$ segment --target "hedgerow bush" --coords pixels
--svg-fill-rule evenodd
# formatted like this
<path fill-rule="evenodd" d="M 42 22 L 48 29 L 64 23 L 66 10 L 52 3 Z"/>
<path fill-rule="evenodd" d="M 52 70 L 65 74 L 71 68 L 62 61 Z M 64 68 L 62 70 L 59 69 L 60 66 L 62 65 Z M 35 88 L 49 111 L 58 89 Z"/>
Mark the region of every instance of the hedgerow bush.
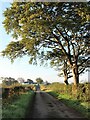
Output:
<path fill-rule="evenodd" d="M 77 99 L 82 100 L 87 102 L 90 101 L 90 90 L 89 92 L 90 88 L 90 84 L 88 83 L 84 84 L 80 84 L 78 85 L 77 94 Z"/>
<path fill-rule="evenodd" d="M 17 85 L 15 86 L 8 86 L 2 87 L 2 97 L 3 101 L 2 104 L 5 105 L 6 105 L 14 101 L 19 98 L 19 94 L 20 95 L 31 90 L 32 90 L 32 86 L 31 88 L 29 84 L 29 86 Z"/>
<path fill-rule="evenodd" d="M 29 92 L 27 92 L 19 96 L 19 99 L 18 99 L 14 102 L 12 104 L 8 104 L 7 106 L 2 107 L 2 120 L 13 120 L 17 119 L 18 120 L 23 120 L 21 119 L 25 118 L 28 106 L 29 104 L 29 111 L 31 111 L 32 102 L 34 98 L 35 92 L 31 91 Z"/>
<path fill-rule="evenodd" d="M 87 101 L 85 102 L 90 101 L 90 90 L 89 92 L 90 88 L 90 83 L 80 84 L 79 83 L 78 87 L 75 87 L 73 84 L 69 85 L 68 86 L 60 83 L 53 83 L 49 85 L 48 85 L 47 89 L 50 90 L 57 92 L 55 93 L 63 94 L 67 94 L 71 96 L 73 98 L 77 99 L 81 101 Z"/>

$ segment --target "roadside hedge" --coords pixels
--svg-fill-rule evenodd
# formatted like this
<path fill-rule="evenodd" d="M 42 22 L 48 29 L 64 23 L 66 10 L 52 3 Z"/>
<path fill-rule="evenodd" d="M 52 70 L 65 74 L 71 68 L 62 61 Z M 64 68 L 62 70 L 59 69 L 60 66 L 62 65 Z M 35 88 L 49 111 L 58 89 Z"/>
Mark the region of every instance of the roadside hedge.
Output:
<path fill-rule="evenodd" d="M 60 94 L 66 94 L 70 95 L 70 96 L 75 98 L 76 99 L 80 100 L 81 101 L 86 101 L 86 102 L 90 101 L 90 83 L 80 84 L 79 84 L 77 88 L 72 84 L 70 85 L 66 85 L 58 83 L 53 83 L 49 85 L 48 84 L 47 89 L 50 90 L 54 91 Z"/>

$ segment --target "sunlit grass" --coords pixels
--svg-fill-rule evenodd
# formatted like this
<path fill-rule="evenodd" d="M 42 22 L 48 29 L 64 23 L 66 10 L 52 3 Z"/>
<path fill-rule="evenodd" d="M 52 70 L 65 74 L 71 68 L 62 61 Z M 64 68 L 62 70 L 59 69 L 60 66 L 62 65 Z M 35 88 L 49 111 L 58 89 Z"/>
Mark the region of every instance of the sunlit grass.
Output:
<path fill-rule="evenodd" d="M 71 97 L 70 95 L 64 94 L 60 94 L 56 92 L 52 91 L 47 93 L 49 93 L 49 94 L 55 97 L 64 103 L 68 106 L 73 108 L 80 112 L 81 112 L 82 115 L 88 118 L 90 118 L 90 102 L 82 102 L 76 99 Z"/>
<path fill-rule="evenodd" d="M 0 118 L 2 118 L 2 99 L 0 99 Z"/>

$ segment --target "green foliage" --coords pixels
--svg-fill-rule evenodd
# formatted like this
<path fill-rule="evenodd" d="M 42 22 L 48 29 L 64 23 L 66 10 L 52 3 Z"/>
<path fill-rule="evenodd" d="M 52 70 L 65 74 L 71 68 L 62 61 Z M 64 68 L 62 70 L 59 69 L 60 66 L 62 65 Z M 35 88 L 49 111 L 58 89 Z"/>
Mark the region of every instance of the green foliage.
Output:
<path fill-rule="evenodd" d="M 90 118 L 90 103 L 88 102 L 82 101 L 84 100 L 80 101 L 79 99 L 75 99 L 75 96 L 74 98 L 69 94 L 63 93 L 63 94 L 55 92 L 56 91 L 47 92 L 49 93 L 49 94 L 55 97 L 61 101 L 68 106 L 73 108 L 77 110 L 78 112 L 83 113 L 81 114 L 88 118 Z"/>
<path fill-rule="evenodd" d="M 2 112 L 2 118 L 4 119 L 5 118 L 9 118 L 7 119 L 12 118 L 12 119 L 15 118 L 19 118 L 19 120 L 20 120 L 20 119 L 25 117 L 25 113 L 27 109 L 29 103 L 33 104 L 32 103 L 32 100 L 34 96 L 34 92 L 29 92 L 29 93 L 21 95 L 20 96 L 18 100 L 17 100 L 13 103 L 8 105 L 8 106 L 3 107 Z"/>
<path fill-rule="evenodd" d="M 56 98 L 58 98 L 59 94 L 59 93 L 53 91 L 49 91 L 48 93 Z"/>
<path fill-rule="evenodd" d="M 9 86 L 19 84 L 18 81 L 13 78 L 9 77 L 5 77 L 7 78 L 3 78 L 2 81 L 2 86 Z"/>
<path fill-rule="evenodd" d="M 62 29 L 62 34 L 70 38 L 76 37 L 76 35 L 74 35 L 75 33 L 83 31 L 84 33 L 83 28 L 84 24 L 88 18 L 85 17 L 89 15 L 89 10 L 88 12 L 89 7 L 88 4 L 84 3 L 74 3 L 76 4 L 70 3 L 43 3 L 19 2 L 15 2 L 13 3 L 12 3 L 10 8 L 7 8 L 4 12 L 5 19 L 3 23 L 7 33 L 11 33 L 12 32 L 13 37 L 17 39 L 19 36 L 21 39 L 22 40 L 15 42 L 11 42 L 3 52 L 3 55 L 9 56 L 11 60 L 13 60 L 18 57 L 21 57 L 26 54 L 31 56 L 30 61 L 33 59 L 34 60 L 39 56 L 40 60 L 42 56 L 41 53 L 44 52 L 42 48 L 52 48 L 52 52 L 53 51 L 57 53 L 58 51 L 58 54 L 63 52 L 62 48 L 59 49 L 58 47 L 56 50 L 55 45 L 60 46 L 59 42 L 57 41 L 55 36 L 51 33 L 54 31 L 54 32 L 59 35 L 59 31 L 55 28 L 58 26 Z M 67 42 L 63 39 L 62 35 L 60 38 L 63 42 L 63 47 L 64 45 L 66 50 L 67 48 Z M 84 12 L 85 16 L 81 15 L 80 14 L 85 7 L 85 14 Z M 65 28 L 66 29 L 66 33 L 64 32 Z M 76 40 L 76 42 L 79 42 L 79 40 Z M 65 34 L 67 33 L 69 33 L 70 34 Z M 63 56 L 65 54 L 64 52 Z M 84 21 L 83 19 L 84 17 Z"/>
<path fill-rule="evenodd" d="M 58 96 L 58 100 L 59 99 L 67 105 L 75 109 L 81 113 L 86 117 L 89 118 L 90 114 L 89 116 L 90 104 L 90 103 L 84 101 L 80 101 L 76 99 L 71 97 L 71 96 L 66 94 L 62 95 L 59 94 Z"/>
<path fill-rule="evenodd" d="M 72 89 L 72 86 L 70 85 L 67 86 L 62 83 L 60 83 L 56 82 L 58 83 L 53 83 L 47 86 L 48 88 L 49 89 L 58 93 L 64 94 L 65 93 L 69 93 L 67 94 L 71 93 Z"/>
<path fill-rule="evenodd" d="M 43 82 L 42 78 L 36 78 L 36 82 L 39 84 L 42 84 Z"/>
<path fill-rule="evenodd" d="M 75 95 L 73 95 L 72 86 L 74 85 L 69 85 L 67 86 L 63 84 L 58 83 L 54 83 L 52 84 L 47 86 L 47 89 L 52 90 L 52 91 L 48 93 L 50 94 L 57 98 L 69 106 L 74 108 L 80 112 L 84 115 L 89 118 L 90 116 L 90 102 L 89 104 L 90 98 L 90 93 L 89 91 L 90 85 L 89 83 L 83 84 L 79 84 L 77 90 L 77 94 Z"/>
<path fill-rule="evenodd" d="M 90 88 L 90 84 L 86 83 L 87 84 L 79 84 L 77 93 L 77 97 L 80 101 L 81 100 L 88 102 L 90 99 L 90 91 L 89 93 Z"/>
<path fill-rule="evenodd" d="M 45 60 L 50 60 L 52 66 L 55 62 L 55 60 L 58 62 L 63 62 L 61 61 L 67 60 L 68 63 L 70 68 L 74 71 L 73 76 L 75 76 L 75 82 L 73 83 L 77 84 L 79 82 L 78 78 L 79 74 L 83 72 L 87 66 L 89 66 L 86 61 L 89 61 L 89 57 L 86 53 L 90 52 L 88 44 L 89 44 L 89 20 L 90 22 L 89 15 L 89 9 L 90 7 L 88 2 L 82 3 L 74 2 L 76 3 L 70 2 L 67 3 L 63 2 L 54 2 L 56 3 L 50 2 L 33 2 L 13 2 L 10 8 L 7 8 L 4 12 L 5 19 L 3 22 L 5 29 L 8 33 L 12 33 L 13 38 L 16 38 L 18 41 L 11 42 L 6 48 L 6 49 L 2 51 L 2 55 L 5 56 L 9 57 L 12 61 L 18 57 L 23 57 L 21 56 L 26 55 L 30 56 L 30 60 L 29 63 L 36 64 L 37 64 L 37 60 L 40 59 L 41 63 L 43 64 Z M 21 38 L 21 40 L 18 40 L 18 38 Z M 80 67 L 81 69 L 78 68 Z"/>
<path fill-rule="evenodd" d="M 56 93 L 62 94 L 60 95 L 66 94 L 79 101 L 86 102 L 90 101 L 90 91 L 89 93 L 90 84 L 89 83 L 87 84 L 79 84 L 78 86 L 76 95 L 74 95 L 73 90 L 73 85 L 69 85 L 67 86 L 63 84 L 58 83 L 54 83 L 49 85 L 48 84 L 47 89 L 57 92 Z"/>
<path fill-rule="evenodd" d="M 20 85 L 14 86 L 16 85 L 12 86 L 7 87 L 9 86 L 7 86 L 3 87 L 2 85 L 2 97 L 3 101 L 2 102 L 3 106 L 7 106 L 7 105 L 12 103 L 13 102 L 17 99 L 18 99 L 20 95 L 27 93 L 28 91 L 32 91 L 33 90 L 33 86 L 29 85 L 25 86 Z"/>

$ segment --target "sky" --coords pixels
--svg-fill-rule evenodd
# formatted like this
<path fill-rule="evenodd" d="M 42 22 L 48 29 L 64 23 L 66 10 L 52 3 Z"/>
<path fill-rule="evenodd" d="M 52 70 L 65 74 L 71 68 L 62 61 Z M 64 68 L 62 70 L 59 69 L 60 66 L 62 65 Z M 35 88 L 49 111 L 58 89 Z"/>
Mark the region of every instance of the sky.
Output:
<path fill-rule="evenodd" d="M 16 59 L 12 65 L 11 61 L 8 58 L 0 56 L 0 77 L 12 77 L 16 79 L 21 77 L 25 79 L 26 81 L 28 78 L 33 80 L 33 81 L 37 80 L 35 79 L 39 77 L 41 78 L 45 81 L 52 82 L 63 82 L 63 78 L 58 77 L 58 71 L 56 71 L 52 68 L 48 67 L 50 66 L 45 66 L 47 67 L 37 65 L 36 67 L 36 65 L 32 65 L 28 63 L 29 60 L 27 56 L 24 56 L 26 57 Z M 0 36 L 0 52 L 5 49 L 5 48 L 9 43 L 9 42 L 13 40 L 13 39 L 11 35 L 7 35 L 7 34 L 2 24 L 2 22 L 4 19 L 3 12 L 6 8 L 10 6 L 10 3 L 8 2 L 0 2 L 0 33 L 1 31 Z M 81 83 L 83 81 L 87 81 L 88 79 L 88 73 L 87 73 L 83 75 L 81 75 L 80 79 Z M 71 82 L 73 82 L 72 78 L 70 81 Z"/>

